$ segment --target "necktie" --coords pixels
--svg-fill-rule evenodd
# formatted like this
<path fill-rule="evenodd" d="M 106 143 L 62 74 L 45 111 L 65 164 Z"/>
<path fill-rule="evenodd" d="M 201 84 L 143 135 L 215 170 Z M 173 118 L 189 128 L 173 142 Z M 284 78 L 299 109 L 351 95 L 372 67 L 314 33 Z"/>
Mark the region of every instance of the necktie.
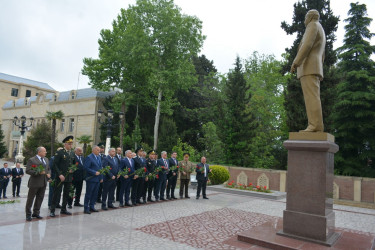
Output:
<path fill-rule="evenodd" d="M 176 159 L 174 159 L 175 165 L 177 165 L 177 163 Z"/>
<path fill-rule="evenodd" d="M 165 167 L 168 168 L 168 166 L 166 160 L 164 158 Z"/>
<path fill-rule="evenodd" d="M 45 166 L 46 165 L 43 157 L 41 159 L 43 165 Z"/>
<path fill-rule="evenodd" d="M 19 173 L 19 168 L 17 168 L 17 173 Z"/>
<path fill-rule="evenodd" d="M 97 156 L 96 155 L 96 159 L 99 165 L 100 165 L 99 157 Z"/>
<path fill-rule="evenodd" d="M 132 164 L 131 160 L 128 158 L 129 163 L 131 167 L 133 167 Z"/>
<path fill-rule="evenodd" d="M 82 163 L 81 156 L 79 156 L 79 160 L 81 164 L 82 166 L 83 164 Z"/>

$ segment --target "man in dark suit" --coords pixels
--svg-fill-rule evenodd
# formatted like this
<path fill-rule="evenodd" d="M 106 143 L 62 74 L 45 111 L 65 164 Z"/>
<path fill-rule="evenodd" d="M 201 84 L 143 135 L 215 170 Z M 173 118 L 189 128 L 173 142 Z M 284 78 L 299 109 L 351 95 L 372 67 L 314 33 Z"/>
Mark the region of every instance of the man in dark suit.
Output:
<path fill-rule="evenodd" d="M 97 146 L 93 146 L 92 153 L 87 157 L 84 162 L 84 168 L 86 172 L 86 192 L 84 200 L 84 214 L 91 214 L 91 212 L 99 212 L 95 207 L 95 203 L 97 199 L 98 195 L 99 183 L 103 183 L 103 177 L 98 170 L 102 169 L 102 165 L 101 158 L 99 154 L 101 149 Z"/>
<path fill-rule="evenodd" d="M 48 206 L 50 210 L 51 208 L 53 196 L 53 191 L 54 193 L 53 186 L 50 181 L 49 183 L 49 187 L 48 202 Z M 55 156 L 52 156 L 49 161 L 49 166 L 51 173 L 51 178 L 53 181 L 56 177 L 56 174 L 53 167 L 53 161 Z M 61 195 L 58 200 L 56 208 L 61 208 L 60 202 L 61 198 Z M 64 148 L 60 147 L 58 147 L 56 152 L 61 150 L 62 149 Z"/>
<path fill-rule="evenodd" d="M 99 157 L 100 155 L 102 162 L 105 157 L 106 157 L 105 152 L 105 144 L 103 143 L 99 143 L 98 145 L 100 149 L 100 150 Z M 100 182 L 98 192 L 97 202 L 100 203 L 102 202 L 101 198 L 102 196 L 103 186 L 103 182 Z"/>
<path fill-rule="evenodd" d="M 133 180 L 132 186 L 131 195 L 132 204 L 135 206 L 138 204 L 142 204 L 146 202 L 144 199 L 143 202 L 140 200 L 143 195 L 144 184 L 145 178 L 140 176 L 137 179 Z M 135 152 L 137 156 L 133 158 L 135 163 L 135 170 L 146 168 L 146 161 L 143 157 L 144 150 L 141 146 L 137 148 Z"/>
<path fill-rule="evenodd" d="M 177 181 L 178 175 L 178 168 L 174 169 L 176 170 L 170 170 L 167 175 L 168 182 L 167 187 L 166 194 L 167 192 L 167 198 L 168 200 L 173 199 L 177 199 L 174 194 L 175 189 Z M 172 152 L 171 157 L 169 160 L 169 167 L 171 168 L 179 166 L 178 165 L 178 161 L 176 157 L 177 157 L 177 152 Z"/>
<path fill-rule="evenodd" d="M 60 213 L 62 214 L 71 215 L 71 213 L 67 211 L 67 204 L 69 197 L 70 188 L 72 181 L 73 176 L 71 171 L 69 169 L 73 163 L 73 154 L 71 150 L 73 142 L 73 136 L 67 136 L 63 141 L 65 147 L 61 150 L 56 152 L 54 160 L 53 168 L 56 174 L 55 181 L 54 192 L 50 212 L 50 217 L 55 217 L 55 209 L 58 204 L 60 199 L 61 193 L 63 190 L 63 199 Z"/>
<path fill-rule="evenodd" d="M 133 206 L 133 205 L 129 203 L 130 191 L 132 184 L 132 182 L 139 177 L 135 175 L 133 176 L 128 176 L 132 174 L 133 174 L 135 170 L 134 165 L 135 167 L 135 163 L 132 157 L 132 151 L 128 149 L 125 153 L 126 157 L 121 160 L 120 165 L 120 169 L 123 170 L 128 169 L 128 175 L 122 176 L 119 177 L 121 182 L 121 186 L 120 193 L 119 197 L 120 207 L 129 206 Z M 124 195 L 125 197 L 125 206 L 124 203 Z"/>
<path fill-rule="evenodd" d="M 121 186 L 121 182 L 119 178 L 117 178 L 116 181 L 116 201 L 119 201 L 119 198 Z M 119 165 L 120 163 L 123 158 L 122 153 L 122 149 L 123 148 L 119 147 L 117 148 L 116 149 L 116 157 L 118 160 Z"/>
<path fill-rule="evenodd" d="M 7 198 L 6 194 L 6 190 L 9 182 L 9 180 L 11 176 L 11 171 L 8 167 L 8 163 L 4 163 L 3 166 L 5 166 L 1 169 L 0 170 L 0 200 L 3 193 L 3 198 Z"/>
<path fill-rule="evenodd" d="M 201 163 L 198 164 L 196 168 L 196 178 L 198 182 L 198 185 L 196 199 L 199 199 L 201 190 L 202 190 L 203 199 L 208 199 L 208 197 L 206 195 L 206 187 L 208 178 L 208 174 L 210 173 L 209 165 L 207 164 L 206 163 L 206 158 L 204 157 L 201 158 Z"/>
<path fill-rule="evenodd" d="M 20 197 L 19 192 L 20 194 L 20 188 L 23 175 L 24 177 L 24 172 L 22 168 L 20 168 L 20 163 L 16 163 L 16 167 L 12 169 L 12 191 L 13 197 L 18 196 L 16 197 Z"/>
<path fill-rule="evenodd" d="M 26 213 L 26 220 L 31 221 L 33 216 L 34 217 L 39 219 L 43 218 L 40 215 L 40 208 L 43 201 L 47 183 L 51 181 L 50 176 L 51 178 L 49 165 L 48 158 L 46 158 L 46 149 L 43 147 L 38 147 L 37 151 L 37 155 L 29 159 L 26 166 L 26 173 L 30 175 L 28 183 L 29 190 L 28 193 L 26 205 L 25 209 Z M 38 171 L 38 167 L 42 165 L 44 169 L 43 171 Z M 33 212 L 31 214 L 31 208 L 34 203 Z M 35 204 L 34 202 L 35 198 Z"/>
<path fill-rule="evenodd" d="M 167 158 L 167 152 L 162 150 L 161 155 L 162 158 L 161 158 L 157 160 L 157 167 L 161 167 L 162 168 L 158 175 L 159 178 L 156 179 L 155 190 L 155 197 L 156 201 L 162 200 L 165 201 L 164 195 L 166 187 L 167 178 L 167 174 L 169 169 L 169 162 Z"/>
<path fill-rule="evenodd" d="M 82 191 L 84 174 L 83 163 L 84 163 L 83 154 L 83 149 L 80 147 L 76 147 L 74 151 L 75 153 L 73 159 L 73 164 L 76 164 L 78 169 L 73 173 L 73 177 L 72 184 L 75 190 L 75 199 L 74 206 L 81 207 L 84 205 L 80 204 L 80 199 Z M 72 208 L 73 201 L 73 197 L 69 197 L 68 204 L 69 204 L 69 208 Z"/>
<path fill-rule="evenodd" d="M 156 154 L 154 150 L 150 150 L 148 153 L 149 157 L 150 158 L 146 159 L 146 166 L 148 174 L 150 174 L 154 172 L 156 167 Z M 148 178 L 148 181 L 146 182 L 145 183 L 144 198 L 145 198 L 147 194 L 147 201 L 151 202 L 155 202 L 154 201 L 152 198 L 152 192 L 154 188 L 155 184 L 155 180 L 153 179 Z"/>
<path fill-rule="evenodd" d="M 110 208 L 117 208 L 113 205 L 114 199 L 114 194 L 116 186 L 117 175 L 119 171 L 119 164 L 118 160 L 116 156 L 116 151 L 114 148 L 110 148 L 108 152 L 108 156 L 105 157 L 102 162 L 102 167 L 104 168 L 108 166 L 112 169 L 110 171 L 109 173 L 104 175 L 103 178 L 103 182 L 102 203 L 102 209 L 104 210 L 108 210 L 109 207 Z M 108 201 L 108 208 L 107 207 L 107 199 Z"/>

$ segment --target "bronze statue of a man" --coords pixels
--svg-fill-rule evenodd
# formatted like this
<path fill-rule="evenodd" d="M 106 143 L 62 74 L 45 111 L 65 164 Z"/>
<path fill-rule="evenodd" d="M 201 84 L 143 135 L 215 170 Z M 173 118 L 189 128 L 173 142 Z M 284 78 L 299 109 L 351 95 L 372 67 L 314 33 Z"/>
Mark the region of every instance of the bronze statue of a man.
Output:
<path fill-rule="evenodd" d="M 300 79 L 304 97 L 308 121 L 308 127 L 300 132 L 323 132 L 324 130 L 322 111 L 320 96 L 320 83 L 323 79 L 323 67 L 325 47 L 326 42 L 325 33 L 319 21 L 320 16 L 318 10 L 309 10 L 305 17 L 305 23 L 306 29 L 298 49 L 298 52 L 291 67 L 291 72 L 294 72 L 297 68 L 297 78 Z"/>

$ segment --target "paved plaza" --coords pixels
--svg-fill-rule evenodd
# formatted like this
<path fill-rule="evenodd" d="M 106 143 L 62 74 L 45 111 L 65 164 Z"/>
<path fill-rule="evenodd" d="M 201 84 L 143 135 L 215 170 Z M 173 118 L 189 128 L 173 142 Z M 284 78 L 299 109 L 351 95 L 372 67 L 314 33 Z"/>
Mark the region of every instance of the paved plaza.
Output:
<path fill-rule="evenodd" d="M 25 207 L 27 192 L 27 174 L 22 183 L 21 198 L 17 198 L 20 202 L 12 204 L 0 204 L 0 212 L 1 216 L 0 225 L 0 249 L 129 249 L 265 249 L 260 247 L 237 241 L 237 233 L 248 231 L 267 223 L 276 224 L 282 217 L 286 205 L 285 200 L 274 201 L 258 198 L 214 191 L 208 191 L 209 200 L 195 199 L 195 190 L 190 189 L 191 199 L 185 199 L 146 204 L 135 207 L 120 208 L 89 214 L 83 214 L 83 208 L 77 207 L 70 209 L 72 216 L 58 215 L 54 218 L 48 217 L 47 197 L 48 189 L 41 210 L 42 220 L 33 219 L 32 223 L 25 221 Z M 336 223 L 337 230 L 354 234 L 358 236 L 375 238 L 375 210 L 339 205 L 335 205 Z M 12 200 L 10 183 L 7 194 L 8 198 L 1 201 Z M 95 208 L 100 209 L 101 204 L 97 204 Z M 372 249 L 368 246 L 359 249 Z M 120 205 L 116 202 L 116 206 Z"/>

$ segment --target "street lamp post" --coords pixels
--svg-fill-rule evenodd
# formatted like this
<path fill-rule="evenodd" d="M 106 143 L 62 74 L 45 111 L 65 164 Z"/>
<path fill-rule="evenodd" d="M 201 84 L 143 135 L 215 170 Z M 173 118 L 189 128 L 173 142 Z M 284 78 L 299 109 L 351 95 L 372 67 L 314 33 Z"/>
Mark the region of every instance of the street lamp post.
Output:
<path fill-rule="evenodd" d="M 19 118 L 16 116 L 14 117 L 13 122 L 14 125 L 21 129 L 21 135 L 19 141 L 18 149 L 18 153 L 16 157 L 15 158 L 16 162 L 19 163 L 23 164 L 24 159 L 23 152 L 23 139 L 26 129 L 32 126 L 33 122 L 33 117 L 30 118 L 30 123 L 28 126 L 26 123 L 27 118 L 24 115 Z"/>
<path fill-rule="evenodd" d="M 98 112 L 98 122 L 103 125 L 106 125 L 107 129 L 106 143 L 105 146 L 105 155 L 108 155 L 109 148 L 111 147 L 111 138 L 112 130 L 114 126 L 112 125 L 114 112 L 112 111 L 114 110 L 108 110 L 107 113 L 106 120 L 102 121 L 101 119 L 104 112 L 103 111 L 99 109 Z M 119 114 L 120 119 L 123 119 L 125 113 L 121 112 Z"/>

